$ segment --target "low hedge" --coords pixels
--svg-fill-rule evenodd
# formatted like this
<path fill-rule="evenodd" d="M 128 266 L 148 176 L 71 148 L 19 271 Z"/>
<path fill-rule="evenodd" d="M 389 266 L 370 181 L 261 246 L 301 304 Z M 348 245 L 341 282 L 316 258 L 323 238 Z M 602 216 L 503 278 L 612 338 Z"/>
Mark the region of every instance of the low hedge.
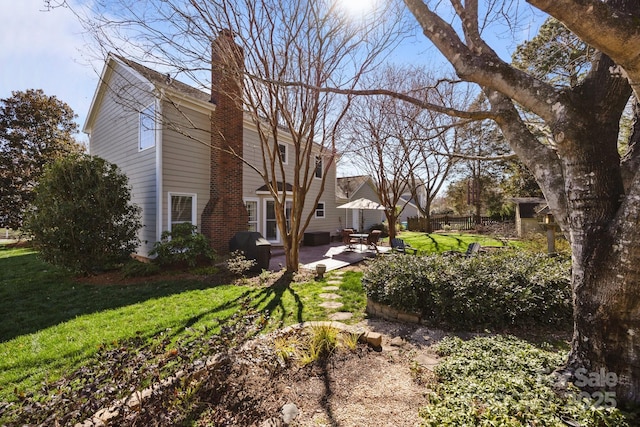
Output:
<path fill-rule="evenodd" d="M 419 313 L 426 319 L 434 323 L 456 329 L 477 330 L 515 326 L 566 324 L 571 318 L 570 259 L 558 257 L 553 258 L 543 255 L 517 251 L 507 251 L 466 258 L 459 256 L 436 255 L 422 256 L 392 255 L 376 258 L 363 274 L 362 283 L 368 297 L 380 303 L 388 305 L 400 310 Z"/>

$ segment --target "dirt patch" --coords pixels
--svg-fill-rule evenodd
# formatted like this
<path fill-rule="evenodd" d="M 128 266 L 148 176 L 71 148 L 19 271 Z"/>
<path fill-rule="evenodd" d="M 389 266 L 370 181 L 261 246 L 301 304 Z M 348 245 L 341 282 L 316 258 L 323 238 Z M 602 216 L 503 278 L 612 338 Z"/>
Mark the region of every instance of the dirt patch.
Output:
<path fill-rule="evenodd" d="M 442 332 L 386 322 L 375 322 L 375 326 L 391 332 L 403 332 L 404 336 L 384 334 L 382 348 L 375 349 L 362 343 L 354 350 L 337 351 L 328 358 L 303 367 L 295 363 L 285 365 L 274 360 L 273 341 L 278 333 L 250 342 L 233 355 L 233 362 L 227 367 L 224 390 L 218 390 L 210 395 L 209 408 L 200 415 L 197 425 L 217 425 L 270 426 L 281 425 L 281 409 L 288 404 L 294 404 L 299 413 L 290 426 L 420 426 L 419 409 L 427 404 L 427 396 L 433 376 L 427 365 L 437 359 L 430 345 L 437 341 L 429 337 L 443 337 Z"/>

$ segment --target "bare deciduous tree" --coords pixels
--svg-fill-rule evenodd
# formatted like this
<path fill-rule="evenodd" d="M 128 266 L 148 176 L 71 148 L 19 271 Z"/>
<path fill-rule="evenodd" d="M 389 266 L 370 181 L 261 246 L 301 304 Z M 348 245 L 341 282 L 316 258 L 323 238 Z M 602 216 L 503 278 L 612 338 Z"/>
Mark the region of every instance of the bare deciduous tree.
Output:
<path fill-rule="evenodd" d="M 349 149 L 344 151 L 358 158 L 360 166 L 374 178 L 377 195 L 384 206 L 391 238 L 395 237 L 395 224 L 408 202 L 401 196 L 409 194 L 422 216 L 430 217 L 431 203 L 442 187 L 458 159 L 450 154 L 457 152 L 456 120 L 446 114 L 428 109 L 410 102 L 383 94 L 370 94 L 356 99 L 349 115 L 352 133 L 349 139 Z M 438 81 L 428 78 L 425 69 L 410 70 L 388 67 L 367 82 L 367 86 L 392 88 L 406 94 L 413 99 L 427 100 L 451 106 L 460 103 L 457 97 L 461 94 L 451 82 Z"/>
<path fill-rule="evenodd" d="M 340 134 L 340 127 L 351 101 L 349 96 L 319 91 L 317 87 L 336 87 L 349 91 L 358 87 L 361 77 L 378 63 L 383 54 L 404 36 L 399 23 L 402 18 L 401 11 L 392 5 L 353 24 L 345 13 L 330 1 L 287 0 L 198 2 L 193 0 L 145 1 L 120 0 L 96 3 L 93 15 L 83 20 L 104 51 L 114 51 L 168 73 L 170 77 L 188 79 L 199 89 L 208 91 L 211 85 L 209 72 L 211 40 L 222 31 L 231 31 L 244 56 L 242 75 L 243 95 L 237 99 L 257 129 L 262 154 L 257 163 L 243 156 L 242 160 L 260 175 L 273 199 L 277 224 L 286 255 L 286 267 L 289 272 L 298 270 L 298 248 L 326 185 L 334 185 L 327 173 L 335 162 L 336 140 Z M 291 147 L 285 159 L 278 147 L 285 142 Z M 291 81 L 304 82 L 309 86 L 283 84 Z"/>

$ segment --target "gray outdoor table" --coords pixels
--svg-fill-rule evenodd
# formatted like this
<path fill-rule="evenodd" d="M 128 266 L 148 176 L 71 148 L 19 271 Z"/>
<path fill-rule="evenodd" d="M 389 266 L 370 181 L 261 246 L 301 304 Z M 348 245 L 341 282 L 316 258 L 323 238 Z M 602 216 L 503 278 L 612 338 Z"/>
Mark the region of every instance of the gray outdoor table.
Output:
<path fill-rule="evenodd" d="M 356 238 L 359 240 L 360 252 L 362 252 L 362 250 L 363 240 L 367 238 L 369 236 L 367 232 L 367 234 L 354 233 L 356 234 L 349 234 L 350 238 Z"/>

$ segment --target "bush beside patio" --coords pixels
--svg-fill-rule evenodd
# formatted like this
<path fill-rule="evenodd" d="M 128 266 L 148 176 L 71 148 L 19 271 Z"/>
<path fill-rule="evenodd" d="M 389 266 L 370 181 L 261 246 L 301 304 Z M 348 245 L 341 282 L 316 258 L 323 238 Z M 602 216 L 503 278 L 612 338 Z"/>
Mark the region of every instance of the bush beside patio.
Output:
<path fill-rule="evenodd" d="M 571 317 L 571 295 L 569 278 L 570 262 L 567 258 L 551 258 L 545 255 L 516 251 L 506 251 L 468 258 L 442 255 L 414 256 L 393 255 L 379 258 L 372 262 L 363 275 L 362 282 L 368 297 L 375 301 L 403 311 L 421 313 L 424 319 L 442 326 L 457 329 L 477 330 L 532 325 L 549 326 L 567 324 Z"/>

